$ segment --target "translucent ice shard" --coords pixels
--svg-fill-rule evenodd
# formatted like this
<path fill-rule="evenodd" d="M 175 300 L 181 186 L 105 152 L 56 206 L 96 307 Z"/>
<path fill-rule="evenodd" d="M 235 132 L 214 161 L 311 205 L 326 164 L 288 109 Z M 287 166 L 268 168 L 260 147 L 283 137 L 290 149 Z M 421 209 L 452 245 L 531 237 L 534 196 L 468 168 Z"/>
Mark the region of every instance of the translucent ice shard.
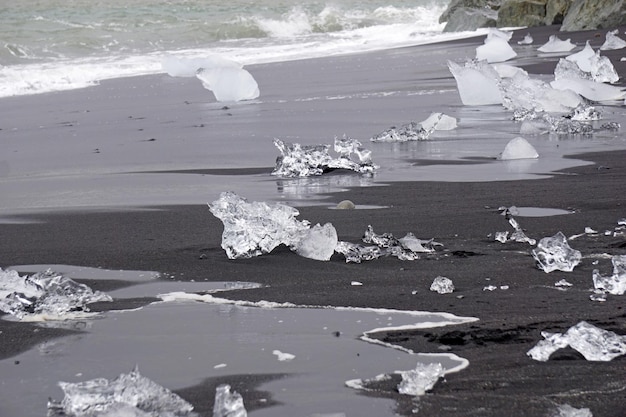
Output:
<path fill-rule="evenodd" d="M 430 132 L 437 130 L 454 130 L 457 126 L 457 122 L 456 118 L 448 116 L 442 113 L 432 113 L 429 117 L 420 123 L 420 124 L 425 131 Z"/>
<path fill-rule="evenodd" d="M 556 79 L 550 83 L 551 87 L 558 90 L 570 90 L 592 101 L 598 102 L 602 101 L 623 100 L 626 95 L 622 88 L 621 88 L 590 80 L 570 78 L 559 78 L 561 79 Z"/>
<path fill-rule="evenodd" d="M 536 242 L 536 240 L 530 238 L 526 235 L 514 216 L 517 210 L 515 206 L 509 207 L 500 207 L 501 214 L 504 215 L 508 222 L 513 227 L 514 231 L 508 239 L 508 241 L 512 241 L 522 243 L 527 243 L 533 246 Z M 496 232 L 496 240 L 505 243 L 507 238 L 508 232 Z"/>
<path fill-rule="evenodd" d="M 399 371 L 402 378 L 401 382 L 398 386 L 398 391 L 402 394 L 416 396 L 424 395 L 425 393 L 433 388 L 437 381 L 445 375 L 444 369 L 440 363 L 434 363 L 426 364 L 418 363 L 415 369 L 407 371 Z"/>
<path fill-rule="evenodd" d="M 565 79 L 585 79 L 592 80 L 592 76 L 590 72 L 587 72 L 581 69 L 578 64 L 574 61 L 563 58 L 561 58 L 558 62 L 554 72 L 555 78 L 556 80 Z"/>
<path fill-rule="evenodd" d="M 578 265 L 582 258 L 581 252 L 570 247 L 565 236 L 562 232 L 559 232 L 551 237 L 546 237 L 540 240 L 536 249 L 532 249 L 532 254 L 540 269 L 547 273 L 557 270 L 568 272 L 573 271 L 574 267 Z"/>
<path fill-rule="evenodd" d="M 577 94 L 571 91 L 554 89 L 548 84 L 538 79 L 530 78 L 528 74 L 519 73 L 511 78 L 504 79 L 499 83 L 503 98 L 502 102 L 505 108 L 515 111 L 523 110 L 526 114 L 531 111 L 536 112 L 568 113 L 574 108 L 581 104 L 582 100 Z"/>
<path fill-rule="evenodd" d="M 32 275 L 22 277 L 15 271 L 10 270 L 4 271 L 0 268 L 0 310 L 22 320 L 38 318 L 44 320 L 63 320 L 69 313 L 82 312 L 88 312 L 88 304 L 101 301 L 112 301 L 111 297 L 99 291 L 94 291 L 86 285 L 78 283 L 67 277 L 56 273 L 50 270 Z"/>
<path fill-rule="evenodd" d="M 483 61 L 468 61 L 462 66 L 451 61 L 448 61 L 449 68 L 456 81 L 462 103 L 465 105 L 481 105 L 502 104 L 502 95 L 499 87 L 500 77 L 498 74 L 490 65 Z"/>
<path fill-rule="evenodd" d="M 455 289 L 452 280 L 446 277 L 438 276 L 433 281 L 430 287 L 430 291 L 433 291 L 442 294 L 452 293 Z"/>
<path fill-rule="evenodd" d="M 388 255 L 388 251 L 376 246 L 365 246 L 358 244 L 350 243 L 352 242 L 339 241 L 335 249 L 335 251 L 341 254 L 346 258 L 346 262 L 361 263 L 361 262 L 376 259 Z"/>
<path fill-rule="evenodd" d="M 72 383 L 60 382 L 59 384 L 65 395 L 61 403 L 50 400 L 48 404 L 49 416 L 90 417 L 104 415 L 120 415 L 156 417 L 183 417 L 192 416 L 193 406 L 172 392 L 140 374 L 136 368 L 128 374 L 122 374 L 118 377 L 110 381 L 104 378 L 100 378 L 78 383 Z"/>
<path fill-rule="evenodd" d="M 331 223 L 327 223 L 324 225 L 317 224 L 307 231 L 297 243 L 294 248 L 295 252 L 301 256 L 311 259 L 326 261 L 330 260 L 338 241 L 335 227 Z"/>
<path fill-rule="evenodd" d="M 508 40 L 498 36 L 488 36 L 485 40 L 483 45 L 476 48 L 476 59 L 480 61 L 484 60 L 489 63 L 502 62 L 506 61 L 515 57 L 517 54 L 508 43 Z"/>
<path fill-rule="evenodd" d="M 401 142 L 427 140 L 429 137 L 431 132 L 423 128 L 421 124 L 414 122 L 409 122 L 411 123 L 405 124 L 398 128 L 392 127 L 382 132 L 377 134 L 370 139 L 373 142 Z"/>
<path fill-rule="evenodd" d="M 575 48 L 577 46 L 572 43 L 570 39 L 564 40 L 559 39 L 556 35 L 551 35 L 548 40 L 545 44 L 538 48 L 538 51 L 545 53 L 568 52 Z"/>
<path fill-rule="evenodd" d="M 498 159 L 503 160 L 528 159 L 535 159 L 539 157 L 539 156 L 535 148 L 525 139 L 521 137 L 516 137 L 508 142 L 503 151 L 499 156 Z"/>
<path fill-rule="evenodd" d="M 303 145 L 296 143 L 290 143 L 275 139 L 274 144 L 282 154 L 276 159 L 276 166 L 271 175 L 286 177 L 301 177 L 316 176 L 335 169 L 344 169 L 366 174 L 372 174 L 378 167 L 371 161 L 371 152 L 361 146 L 359 141 L 346 137 L 340 139 L 335 137 L 334 150 L 340 155 L 335 159 L 329 153 L 330 145 Z"/>
<path fill-rule="evenodd" d="M 585 47 L 580 51 L 574 54 L 567 56 L 566 60 L 573 62 L 575 62 L 582 71 L 590 73 L 591 71 L 591 64 L 590 60 L 595 54 L 594 49 L 590 46 L 589 41 L 587 41 Z"/>
<path fill-rule="evenodd" d="M 604 44 L 600 48 L 600 50 L 615 50 L 622 49 L 626 47 L 626 41 L 617 36 L 619 32 L 617 29 L 612 31 L 607 32 Z"/>
<path fill-rule="evenodd" d="M 626 336 L 621 336 L 613 332 L 601 329 L 584 321 L 582 321 L 568 329 L 565 334 L 542 332 L 543 340 L 537 343 L 537 345 L 527 352 L 527 355 L 538 361 L 547 361 L 552 353 L 561 348 L 569 346 L 582 354 L 585 359 L 591 361 L 609 361 L 619 356 L 626 354 Z"/>
<path fill-rule="evenodd" d="M 297 247 L 301 239 L 308 234 L 310 225 L 308 221 L 300 221 L 295 218 L 300 214 L 298 210 L 289 206 L 281 204 L 275 204 L 271 206 L 264 202 L 255 202 L 249 203 L 246 199 L 231 192 L 225 192 L 220 195 L 220 198 L 209 205 L 212 214 L 221 220 L 224 225 L 221 245 L 230 259 L 249 258 L 270 252 L 282 243 L 291 248 Z"/>
<path fill-rule="evenodd" d="M 257 82 L 254 78 L 247 70 L 233 66 L 222 66 L 220 67 L 202 68 L 197 71 L 196 76 L 202 83 L 205 88 L 213 92 L 218 102 L 235 102 L 245 100 L 251 100 L 259 97 L 260 93 Z"/>
<path fill-rule="evenodd" d="M 518 41 L 518 44 L 521 45 L 529 45 L 533 43 L 534 41 L 531 35 L 529 34 L 527 34 L 522 40 Z"/>
<path fill-rule="evenodd" d="M 213 413 L 213 417 L 247 417 L 247 412 L 245 408 L 242 396 L 235 391 L 231 391 L 230 385 L 226 384 L 221 384 L 216 388 L 216 392 Z"/>
<path fill-rule="evenodd" d="M 547 124 L 550 131 L 557 134 L 578 135 L 589 135 L 593 133 L 593 129 L 592 125 L 565 117 L 555 117 L 545 113 L 543 119 Z"/>
<path fill-rule="evenodd" d="M 570 119 L 577 121 L 596 121 L 602 119 L 601 113 L 593 106 L 585 105 L 581 105 L 574 109 Z"/>
<path fill-rule="evenodd" d="M 602 276 L 598 270 L 594 269 L 592 273 L 592 277 L 595 289 L 604 292 L 615 295 L 623 295 L 626 291 L 626 255 L 617 255 L 612 257 L 613 273 L 611 276 Z"/>
<path fill-rule="evenodd" d="M 584 408 L 578 409 L 573 407 L 568 404 L 563 404 L 558 406 L 556 413 L 550 417 L 594 417 L 589 408 Z"/>

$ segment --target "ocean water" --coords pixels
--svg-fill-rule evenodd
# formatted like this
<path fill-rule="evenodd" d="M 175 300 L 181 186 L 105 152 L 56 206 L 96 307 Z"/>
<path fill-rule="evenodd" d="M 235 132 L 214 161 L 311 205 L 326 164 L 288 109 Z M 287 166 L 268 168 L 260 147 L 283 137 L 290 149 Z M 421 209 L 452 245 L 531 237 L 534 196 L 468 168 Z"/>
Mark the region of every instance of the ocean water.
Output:
<path fill-rule="evenodd" d="M 171 55 L 195 58 L 216 54 L 247 64 L 272 62 L 349 53 L 427 43 L 462 36 L 442 33 L 443 25 L 437 21 L 449 0 L 229 0 L 108 0 L 21 0 L 16 2 L 6 2 L 0 9 L 0 97 L 40 93 L 85 87 L 106 79 L 163 72 L 161 62 L 165 56 Z"/>

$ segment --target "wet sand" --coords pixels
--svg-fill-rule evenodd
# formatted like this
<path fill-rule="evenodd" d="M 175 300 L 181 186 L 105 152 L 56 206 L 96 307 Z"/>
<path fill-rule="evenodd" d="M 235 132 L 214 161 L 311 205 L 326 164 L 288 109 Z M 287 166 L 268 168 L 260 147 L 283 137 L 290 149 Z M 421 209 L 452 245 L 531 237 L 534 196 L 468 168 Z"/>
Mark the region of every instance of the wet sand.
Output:
<path fill-rule="evenodd" d="M 422 239 L 433 238 L 444 245 L 441 252 L 407 263 L 391 257 L 361 264 L 346 264 L 338 254 L 328 263 L 304 259 L 284 249 L 250 260 L 229 261 L 220 246 L 222 225 L 199 200 L 186 205 L 150 205 L 150 210 L 64 208 L 59 198 L 59 210 L 32 212 L 35 207 L 8 207 L 6 216 L 21 221 L 0 223 L 0 265 L 65 264 L 129 270 L 160 271 L 173 280 L 256 281 L 268 287 L 229 292 L 225 297 L 306 304 L 451 312 L 481 319 L 470 325 L 380 334 L 381 339 L 421 352 L 442 352 L 442 346 L 471 363 L 465 370 L 448 376 L 430 393 L 416 401 L 395 391 L 395 383 L 382 384 L 375 394 L 398 400 L 398 414 L 409 416 L 414 408 L 419 416 L 547 416 L 559 404 L 590 408 L 594 416 L 623 416 L 625 413 L 626 381 L 624 356 L 607 363 L 586 362 L 576 351 L 561 350 L 547 363 L 535 362 L 525 355 L 541 339 L 540 331 L 563 332 L 581 320 L 626 335 L 623 298 L 609 295 L 607 302 L 589 301 L 592 269 L 600 269 L 605 274 L 611 273 L 611 262 L 598 254 L 626 254 L 625 236 L 604 236 L 605 231 L 614 231 L 619 219 L 625 218 L 626 145 L 617 137 L 601 152 L 596 143 L 589 150 L 597 151 L 574 157 L 588 163 L 539 179 L 494 178 L 494 181 L 400 181 L 388 185 L 351 188 L 349 191 L 325 194 L 327 205 L 349 199 L 359 205 L 388 207 L 370 210 L 329 210 L 327 206 L 302 206 L 300 218 L 316 223 L 333 222 L 341 239 L 357 243 L 370 223 L 377 233 L 390 232 L 400 236 L 410 231 Z M 482 38 L 367 55 L 279 65 L 299 69 L 293 84 L 317 79 L 308 96 L 329 96 L 338 90 L 363 96 L 363 83 L 373 82 L 372 91 L 379 91 L 384 75 L 372 70 L 371 62 L 384 59 L 393 63 L 390 91 L 415 88 L 443 91 L 426 99 L 392 94 L 388 103 L 380 97 L 365 100 L 314 100 L 314 107 L 294 107 L 291 115 L 278 103 L 269 112 L 268 126 L 262 115 L 255 115 L 264 127 L 265 145 L 272 135 L 316 143 L 348 129 L 358 138 L 398 123 L 425 118 L 431 110 L 455 113 L 469 110 L 461 105 L 443 61 L 469 55 Z M 125 106 L 117 114 L 97 112 L 102 100 L 83 101 L 86 94 L 101 98 L 108 85 L 158 85 L 159 97 L 164 78 L 171 83 L 167 101 L 198 96 L 190 80 L 168 80 L 164 77 L 114 80 L 92 90 L 4 100 L 23 105 L 12 114 L 24 118 L 24 110 L 34 103 L 47 111 L 56 100 L 63 101 L 57 114 L 49 113 L 50 123 L 55 119 L 71 123 L 72 109 L 91 109 L 80 117 L 93 117 L 65 127 L 84 136 L 64 152 L 69 167 L 101 174 L 110 168 L 95 158 L 111 149 L 119 171 L 197 171 L 195 173 L 262 175 L 238 161 L 235 154 L 208 155 L 212 160 L 203 164 L 201 155 L 195 155 L 209 127 L 199 127 L 203 118 L 190 110 L 168 113 L 174 107 L 163 107 L 151 115 L 150 96 L 132 101 L 132 94 L 121 99 Z M 571 215 L 517 218 L 528 236 L 538 239 L 561 231 L 567 236 L 583 233 L 587 226 L 599 231 L 570 241 L 572 247 L 581 251 L 585 259 L 572 273 L 552 272 L 549 275 L 535 268 L 528 244 L 494 242 L 493 233 L 512 229 L 496 209 L 501 206 L 556 208 L 574 211 Z M 6 360 L 38 342 L 67 331 L 33 331 L 33 326 L 0 321 L 1 353 Z M 166 160 L 169 144 L 154 153 L 140 151 L 145 147 L 165 142 L 156 132 L 183 131 L 178 147 L 190 146 L 188 160 Z M 207 415 L 216 380 L 179 392 Z M 227 379 L 251 404 L 261 395 L 253 389 L 265 377 L 233 376 Z M 523 67 L 536 73 L 551 73 L 558 57 L 519 58 Z M 482 124 L 484 135 L 504 136 L 514 134 L 514 122 L 503 123 L 501 117 Z M 234 119 L 240 111 L 245 121 L 251 108 L 239 107 L 224 110 L 217 103 L 195 103 L 209 112 L 223 112 L 223 118 Z M 439 274 L 454 280 L 454 294 L 441 295 L 429 291 L 430 282 Z M 604 31 L 557 35 L 577 42 L 591 38 L 596 48 L 603 42 Z M 234 123 L 216 126 L 217 134 L 228 132 L 239 138 L 251 133 Z M 536 47 L 545 41 L 555 28 L 532 29 Z M 33 148 L 23 160 L 25 178 L 41 150 Z M 620 75 L 626 72 L 619 60 L 622 51 L 608 51 Z M 410 164 L 419 164 L 423 157 L 418 151 L 400 157 Z M 218 197 L 210 192 L 186 193 L 207 202 Z M 273 71 L 259 71 L 259 84 L 270 83 Z M 559 290 L 553 284 L 563 278 L 574 285 L 566 291 Z M 50 171 L 59 178 L 69 174 L 51 162 Z M 443 166 L 467 167 L 467 158 L 456 164 L 445 157 Z M 275 153 L 270 147 L 255 157 L 273 160 Z M 612 108 L 611 115 L 624 123 L 622 107 Z M 360 65 L 368 66 L 356 80 L 352 70 Z M 43 130 L 52 136 L 64 137 L 48 125 Z M 146 131 L 156 116 L 159 122 L 153 133 Z M 21 129 L 21 138 L 9 137 L 10 140 L 29 138 L 29 132 Z M 355 175 L 338 175 L 352 185 Z M 567 138 L 559 141 L 555 147 L 568 148 Z M 484 286 L 509 287 L 485 292 Z M 115 137 L 117 147 L 110 146 L 109 136 Z M 529 31 L 520 30 L 511 43 Z M 305 111 L 315 116 L 293 117 Z M 265 148 L 250 141 L 253 150 Z M 355 280 L 364 284 L 356 287 L 349 284 Z"/>

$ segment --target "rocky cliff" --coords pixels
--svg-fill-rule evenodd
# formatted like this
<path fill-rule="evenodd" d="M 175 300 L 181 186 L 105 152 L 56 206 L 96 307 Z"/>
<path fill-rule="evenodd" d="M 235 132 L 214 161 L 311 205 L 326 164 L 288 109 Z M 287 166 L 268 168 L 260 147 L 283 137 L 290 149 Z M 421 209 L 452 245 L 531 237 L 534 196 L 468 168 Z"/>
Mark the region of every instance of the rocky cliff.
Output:
<path fill-rule="evenodd" d="M 440 16 L 440 22 L 447 22 L 444 31 L 449 32 L 453 31 L 472 30 L 481 27 L 495 27 L 534 26 L 560 24 L 562 31 L 567 31 L 612 28 L 619 25 L 626 24 L 626 0 L 451 0 L 447 10 Z"/>

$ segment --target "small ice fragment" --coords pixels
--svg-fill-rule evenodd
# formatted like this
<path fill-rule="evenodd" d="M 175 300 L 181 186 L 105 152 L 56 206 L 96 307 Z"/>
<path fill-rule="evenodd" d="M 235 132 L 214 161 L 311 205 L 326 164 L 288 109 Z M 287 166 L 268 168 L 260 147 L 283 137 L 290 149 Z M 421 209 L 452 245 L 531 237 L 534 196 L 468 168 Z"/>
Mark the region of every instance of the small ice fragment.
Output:
<path fill-rule="evenodd" d="M 611 276 L 604 276 L 600 274 L 599 270 L 595 269 L 592 272 L 592 277 L 595 289 L 614 295 L 624 295 L 626 292 L 626 255 L 617 255 L 612 257 L 613 273 Z"/>
<path fill-rule="evenodd" d="M 566 52 L 570 51 L 576 47 L 571 41 L 570 39 L 564 40 L 559 39 L 556 35 L 551 35 L 548 40 L 545 44 L 538 48 L 538 51 L 545 53 Z"/>
<path fill-rule="evenodd" d="M 231 387 L 227 384 L 221 384 L 216 389 L 215 400 L 213 410 L 213 417 L 247 417 L 247 412 L 245 408 L 242 396 L 236 391 L 230 391 Z"/>
<path fill-rule="evenodd" d="M 401 142 L 414 141 L 427 140 L 431 132 L 424 129 L 421 124 L 414 122 L 409 123 L 401 126 L 400 128 L 392 127 L 371 137 L 370 141 L 375 142 Z"/>
<path fill-rule="evenodd" d="M 306 258 L 317 260 L 326 261 L 330 260 L 333 254 L 338 241 L 335 227 L 331 223 L 327 223 L 322 226 L 317 224 L 308 230 L 295 245 L 294 249 L 297 254 Z"/>
<path fill-rule="evenodd" d="M 557 287 L 570 287 L 574 285 L 564 279 L 562 279 L 558 281 L 553 284 Z"/>
<path fill-rule="evenodd" d="M 351 281 L 351 286 L 362 286 L 363 284 L 362 282 L 356 281 Z"/>
<path fill-rule="evenodd" d="M 503 62 L 513 58 L 518 55 L 507 42 L 509 41 L 498 36 L 494 36 L 485 38 L 484 44 L 476 48 L 476 59 L 480 61 L 486 60 L 488 63 Z"/>
<path fill-rule="evenodd" d="M 589 227 L 585 227 L 585 234 L 597 234 L 598 232 L 599 231 L 592 229 L 594 228 Z"/>
<path fill-rule="evenodd" d="M 335 249 L 335 251 L 343 255 L 346 259 L 346 263 L 360 263 L 364 261 L 376 259 L 380 257 L 388 255 L 388 250 L 384 250 L 377 246 L 365 246 L 358 244 L 350 243 L 352 242 L 339 241 Z"/>
<path fill-rule="evenodd" d="M 451 293 L 455 290 L 452 280 L 446 277 L 441 276 L 437 276 L 432 283 L 430 287 L 430 291 L 436 292 L 440 294 L 446 294 Z"/>
<path fill-rule="evenodd" d="M 601 113 L 593 106 L 585 105 L 581 105 L 574 109 L 571 119 L 577 121 L 596 121 L 601 119 Z"/>
<path fill-rule="evenodd" d="M 521 227 L 517 221 L 513 216 L 513 214 L 518 209 L 514 206 L 508 208 L 506 207 L 499 207 L 505 217 L 509 223 L 514 229 L 514 231 L 508 240 L 521 243 L 527 243 L 533 246 L 536 242 L 536 240 L 530 238 L 526 235 Z M 502 232 L 497 232 L 497 238 L 503 243 L 501 239 L 506 236 L 501 235 Z"/>
<path fill-rule="evenodd" d="M 497 287 L 492 285 L 487 286 L 483 287 L 483 291 L 493 291 L 497 289 Z"/>
<path fill-rule="evenodd" d="M 529 33 L 527 34 L 526 34 L 524 38 L 517 43 L 520 45 L 529 45 L 533 43 L 534 41 L 531 35 Z"/>
<path fill-rule="evenodd" d="M 507 231 L 503 232 L 496 232 L 495 235 L 495 240 L 500 242 L 502 243 L 506 243 L 508 239 L 509 232 Z"/>
<path fill-rule="evenodd" d="M 589 297 L 591 301 L 604 302 L 607 300 L 607 294 L 603 291 L 601 291 L 597 290 L 597 291 L 590 295 L 590 297 Z"/>
<path fill-rule="evenodd" d="M 225 363 L 221 363 L 216 365 L 212 368 L 216 369 L 219 369 L 227 367 L 227 364 Z"/>
<path fill-rule="evenodd" d="M 532 255 L 537 262 L 538 268 L 547 273 L 557 270 L 568 272 L 573 271 L 574 267 L 579 264 L 582 258 L 581 252 L 570 247 L 565 236 L 562 232 L 559 232 L 551 237 L 545 237 L 539 241 L 537 248 L 532 250 Z"/>
<path fill-rule="evenodd" d="M 559 405 L 556 411 L 558 413 L 551 416 L 552 417 L 593 417 L 593 416 L 589 408 L 584 408 L 578 409 L 573 407 L 568 404 Z"/>
<path fill-rule="evenodd" d="M 432 113 L 429 117 L 420 123 L 421 126 L 425 131 L 430 132 L 437 130 L 452 130 L 457 127 L 457 123 L 456 118 L 451 117 L 446 115 L 442 113 Z"/>
<path fill-rule="evenodd" d="M 82 416 L 109 415 L 168 416 L 179 417 L 192 416 L 193 406 L 174 393 L 140 374 L 136 368 L 128 374 L 123 374 L 110 381 L 104 378 L 99 378 L 87 381 L 75 383 L 59 382 L 59 385 L 64 392 L 64 399 L 60 402 L 49 400 L 47 409 L 55 415 Z M 120 414 L 122 409 L 128 414 Z"/>
<path fill-rule="evenodd" d="M 500 290 L 508 290 L 510 287 L 507 285 L 502 285 L 501 287 L 500 285 Z"/>
<path fill-rule="evenodd" d="M 612 31 L 607 32 L 604 43 L 600 48 L 600 50 L 615 50 L 622 49 L 626 47 L 626 41 L 617 36 L 619 32 L 617 29 Z"/>
<path fill-rule="evenodd" d="M 273 350 L 272 354 L 276 356 L 279 361 L 290 361 L 294 359 L 295 359 L 295 355 L 288 353 L 282 352 L 279 350 Z"/>
<path fill-rule="evenodd" d="M 403 237 L 397 240 L 403 248 L 416 253 L 422 252 L 425 253 L 430 253 L 435 251 L 434 246 L 436 243 L 431 240 L 428 241 L 417 238 L 413 233 L 409 232 Z M 424 246 L 426 243 L 427 247 Z"/>
<path fill-rule="evenodd" d="M 552 353 L 561 348 L 569 346 L 582 354 L 585 359 L 591 361 L 609 361 L 619 356 L 626 354 L 626 336 L 621 336 L 613 332 L 601 329 L 584 321 L 582 321 L 567 330 L 566 334 L 542 332 L 543 340 L 537 343 L 538 344 L 526 353 L 534 360 L 543 361 L 547 361 Z"/>
<path fill-rule="evenodd" d="M 402 381 L 398 386 L 398 391 L 402 394 L 416 396 L 424 395 L 427 391 L 431 390 L 439 379 L 445 376 L 444 369 L 440 363 L 434 363 L 426 364 L 418 363 L 415 369 L 407 371 L 398 371 L 402 377 Z"/>
<path fill-rule="evenodd" d="M 461 100 L 464 105 L 481 105 L 502 104 L 502 94 L 499 87 L 500 77 L 496 71 L 490 65 L 485 62 L 468 61 L 462 66 L 451 61 L 448 61 L 448 67 L 455 79 Z"/>
<path fill-rule="evenodd" d="M 548 114 L 544 114 L 543 119 L 548 125 L 550 132 L 561 135 L 589 135 L 593 133 L 593 128 L 591 124 L 578 121 L 565 117 L 554 117 Z"/>
<path fill-rule="evenodd" d="M 524 138 L 520 137 L 516 137 L 508 142 L 503 151 L 499 156 L 498 159 L 503 160 L 530 159 L 535 159 L 539 157 L 539 156 L 535 148 Z"/>

